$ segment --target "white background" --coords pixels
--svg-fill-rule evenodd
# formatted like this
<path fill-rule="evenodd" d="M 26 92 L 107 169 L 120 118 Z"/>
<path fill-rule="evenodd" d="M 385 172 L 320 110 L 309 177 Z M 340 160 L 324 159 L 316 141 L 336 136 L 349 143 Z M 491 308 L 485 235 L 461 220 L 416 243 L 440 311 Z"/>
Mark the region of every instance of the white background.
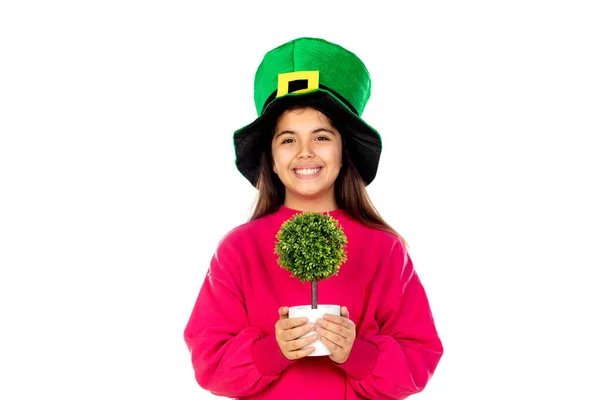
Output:
<path fill-rule="evenodd" d="M 266 51 L 298 36 L 321 37 L 347 47 L 361 57 L 371 72 L 374 90 L 362 117 L 382 134 L 384 145 L 379 174 L 368 190 L 381 214 L 409 241 L 415 265 L 426 287 L 446 353 L 427 389 L 414 399 L 600 399 L 597 383 L 599 348 L 597 270 L 599 265 L 600 14 L 591 1 L 437 1 L 393 2 L 213 2 L 207 7 L 199 1 L 15 1 L 0 4 L 0 399 L 213 399 L 196 384 L 182 333 L 216 244 L 225 233 L 248 218 L 255 192 L 234 167 L 232 132 L 256 118 L 252 95 L 254 72 Z"/>

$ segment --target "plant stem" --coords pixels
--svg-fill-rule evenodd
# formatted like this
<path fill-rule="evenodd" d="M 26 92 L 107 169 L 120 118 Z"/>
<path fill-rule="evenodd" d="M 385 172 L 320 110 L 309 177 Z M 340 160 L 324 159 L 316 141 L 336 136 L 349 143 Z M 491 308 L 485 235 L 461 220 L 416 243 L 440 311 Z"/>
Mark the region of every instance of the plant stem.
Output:
<path fill-rule="evenodd" d="M 311 308 L 313 309 L 317 309 L 318 303 L 318 282 L 319 281 L 315 280 L 311 282 L 312 301 Z"/>

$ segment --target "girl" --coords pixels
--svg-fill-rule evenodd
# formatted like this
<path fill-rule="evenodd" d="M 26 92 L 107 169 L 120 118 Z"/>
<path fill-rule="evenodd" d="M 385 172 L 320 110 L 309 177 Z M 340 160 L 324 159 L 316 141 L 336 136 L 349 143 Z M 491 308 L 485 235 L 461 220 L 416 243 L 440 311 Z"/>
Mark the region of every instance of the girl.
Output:
<path fill-rule="evenodd" d="M 435 370 L 443 352 L 426 295 L 401 236 L 383 220 L 369 200 L 366 187 L 375 177 L 381 151 L 380 135 L 360 118 L 370 94 L 370 78 L 365 66 L 356 55 L 337 45 L 320 39 L 300 38 L 273 49 L 265 55 L 255 77 L 255 101 L 259 117 L 253 123 L 233 133 L 238 170 L 258 189 L 257 202 L 250 220 L 227 234 L 218 245 L 184 333 L 197 381 L 201 387 L 217 395 L 242 399 L 403 399 L 424 389 Z M 275 236 L 283 223 L 298 213 L 305 211 L 327 213 L 339 221 L 347 238 L 347 259 L 337 275 L 319 283 L 320 304 L 342 304 L 340 316 L 326 314 L 313 325 L 303 318 L 288 318 L 288 306 L 305 304 L 310 295 L 310 285 L 303 284 L 278 265 L 274 252 Z M 332 355 L 311 358 L 311 345 L 320 337 Z M 315 329 L 316 334 L 301 338 Z"/>

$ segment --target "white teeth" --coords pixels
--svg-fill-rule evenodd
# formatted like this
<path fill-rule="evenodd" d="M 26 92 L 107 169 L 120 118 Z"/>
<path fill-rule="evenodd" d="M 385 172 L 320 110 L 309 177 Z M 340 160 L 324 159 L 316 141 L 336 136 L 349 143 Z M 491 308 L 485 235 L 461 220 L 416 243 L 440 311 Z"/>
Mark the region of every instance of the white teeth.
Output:
<path fill-rule="evenodd" d="M 319 172 L 321 168 L 313 168 L 311 169 L 295 169 L 295 173 L 299 175 L 305 176 L 309 175 L 313 175 Z"/>

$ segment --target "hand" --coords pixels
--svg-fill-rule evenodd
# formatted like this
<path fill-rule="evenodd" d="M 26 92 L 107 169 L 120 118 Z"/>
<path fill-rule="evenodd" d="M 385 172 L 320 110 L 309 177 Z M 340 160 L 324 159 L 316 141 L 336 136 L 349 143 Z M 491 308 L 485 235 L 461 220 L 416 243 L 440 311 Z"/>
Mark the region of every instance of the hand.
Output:
<path fill-rule="evenodd" d="M 284 357 L 289 360 L 296 360 L 304 357 L 312 353 L 316 349 L 312 346 L 302 349 L 304 347 L 315 342 L 318 338 L 317 334 L 310 335 L 305 338 L 297 339 L 301 336 L 315 329 L 315 323 L 306 324 L 308 318 L 288 318 L 289 309 L 285 306 L 278 309 L 280 319 L 275 325 L 276 339 L 280 350 Z"/>
<path fill-rule="evenodd" d="M 324 314 L 322 318 L 317 319 L 317 327 L 316 332 L 320 335 L 321 340 L 332 353 L 329 358 L 335 362 L 341 364 L 347 361 L 354 343 L 356 332 L 355 324 L 349 318 L 349 313 L 347 307 L 343 306 L 339 316 L 328 314 Z"/>

